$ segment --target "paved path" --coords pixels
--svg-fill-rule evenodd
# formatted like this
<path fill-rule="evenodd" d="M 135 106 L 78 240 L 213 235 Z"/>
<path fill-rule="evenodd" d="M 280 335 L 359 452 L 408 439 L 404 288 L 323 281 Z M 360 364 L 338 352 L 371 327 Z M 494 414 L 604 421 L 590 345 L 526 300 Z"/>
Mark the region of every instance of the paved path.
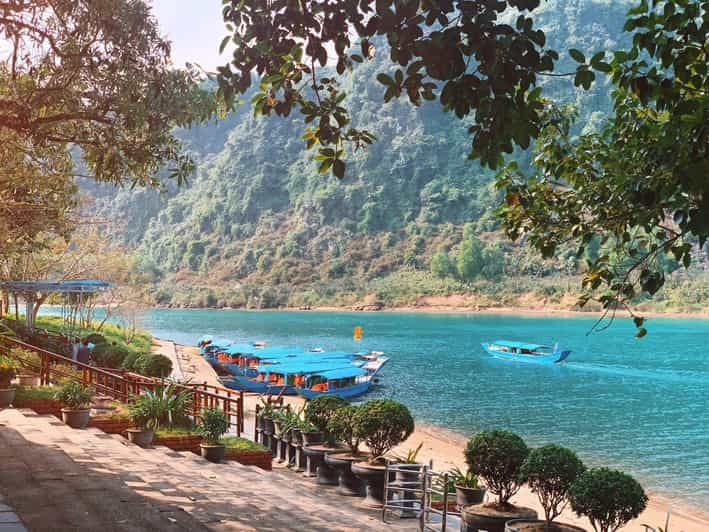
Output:
<path fill-rule="evenodd" d="M 19 516 L 15 513 L 13 508 L 6 504 L 5 499 L 0 495 L 0 532 L 27 532 L 27 530 L 20 520 Z"/>
<path fill-rule="evenodd" d="M 203 530 L 298 531 L 417 530 L 417 522 L 398 520 L 385 525 L 379 520 L 379 513 L 361 508 L 361 499 L 339 496 L 330 488 L 319 488 L 310 480 L 287 470 L 269 472 L 236 463 L 212 464 L 191 453 L 177 453 L 163 447 L 141 449 L 114 435 L 107 435 L 96 429 L 76 430 L 69 428 L 52 416 L 39 416 L 27 410 L 6 409 L 0 412 L 0 491 L 31 532 L 49 530 L 84 531 Z"/>

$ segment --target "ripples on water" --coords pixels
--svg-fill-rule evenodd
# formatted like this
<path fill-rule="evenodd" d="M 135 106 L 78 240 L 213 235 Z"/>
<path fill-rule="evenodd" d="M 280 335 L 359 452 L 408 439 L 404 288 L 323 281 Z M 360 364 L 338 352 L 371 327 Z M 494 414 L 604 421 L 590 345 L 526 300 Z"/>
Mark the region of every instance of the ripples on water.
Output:
<path fill-rule="evenodd" d="M 146 317 L 145 324 L 155 335 L 193 344 L 201 334 L 213 334 L 237 340 L 267 340 L 273 344 L 289 344 L 336 349 L 370 348 L 384 350 L 392 359 L 382 372 L 381 381 L 365 398 L 390 397 L 406 403 L 418 419 L 469 434 L 484 428 L 506 428 L 519 433 L 532 445 L 553 442 L 574 448 L 588 464 L 618 467 L 637 475 L 650 490 L 675 494 L 701 508 L 709 508 L 709 321 L 696 320 L 649 320 L 647 338 L 634 340 L 631 320 L 620 320 L 605 332 L 586 335 L 594 320 L 586 318 L 438 315 L 392 313 L 252 312 L 197 310 L 155 310 Z M 560 345 L 573 351 L 569 363 L 561 368 L 494 360 L 483 352 L 479 343 L 502 338 Z M 359 345 L 352 340 L 352 330 L 357 324 L 364 328 L 364 341 Z"/>

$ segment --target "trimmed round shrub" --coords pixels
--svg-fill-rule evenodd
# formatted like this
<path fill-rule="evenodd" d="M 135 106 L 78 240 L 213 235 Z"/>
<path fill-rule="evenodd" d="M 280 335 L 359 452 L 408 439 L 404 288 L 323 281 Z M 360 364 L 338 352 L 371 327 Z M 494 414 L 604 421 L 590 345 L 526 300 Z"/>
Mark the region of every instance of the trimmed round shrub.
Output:
<path fill-rule="evenodd" d="M 113 344 L 109 344 L 104 342 L 105 343 L 94 344 L 96 345 L 92 351 L 91 355 L 97 366 L 109 368 L 117 368 L 121 366 L 130 353 L 128 350 L 120 346 Z"/>
<path fill-rule="evenodd" d="M 633 477 L 622 472 L 605 468 L 598 468 L 586 471 L 571 485 L 568 496 L 572 509 L 579 515 L 585 515 L 590 521 L 594 529 L 598 532 L 614 532 L 639 515 L 646 509 L 648 499 L 642 487 Z"/>
<path fill-rule="evenodd" d="M 171 359 L 163 355 L 146 353 L 139 356 L 135 363 L 137 371 L 144 376 L 166 378 L 172 371 L 172 363 Z"/>
<path fill-rule="evenodd" d="M 367 402 L 359 406 L 353 417 L 353 435 L 364 441 L 372 454 L 371 462 L 378 460 L 394 447 L 407 439 L 414 429 L 414 420 L 406 406 L 393 400 L 381 399 L 367 401 Z"/>
<path fill-rule="evenodd" d="M 305 420 L 317 427 L 318 431 L 327 432 L 327 426 L 331 416 L 338 409 L 348 405 L 344 399 L 333 395 L 324 395 L 315 398 L 308 402 L 305 408 Z"/>
<path fill-rule="evenodd" d="M 565 507 L 569 488 L 585 470 L 583 463 L 573 451 L 558 445 L 550 444 L 532 450 L 523 464 L 520 471 L 520 481 L 528 484 L 533 492 L 536 493 L 544 510 L 547 523 L 551 523 L 555 518 L 559 516 Z"/>
<path fill-rule="evenodd" d="M 129 371 L 138 372 L 138 363 L 137 365 L 138 359 L 143 355 L 138 352 L 130 352 L 124 359 L 120 367 Z"/>
<path fill-rule="evenodd" d="M 518 492 L 522 484 L 519 478 L 520 469 L 529 453 L 529 449 L 520 436 L 508 431 L 495 430 L 480 432 L 470 439 L 465 450 L 465 458 L 471 472 L 483 479 L 488 490 L 498 497 L 497 505 L 506 506 L 510 498 Z"/>
<path fill-rule="evenodd" d="M 355 435 L 354 430 L 354 419 L 359 407 L 354 405 L 347 405 L 336 410 L 331 416 L 327 426 L 327 431 L 331 434 L 333 438 L 346 444 L 354 456 L 358 455 L 359 451 L 360 438 Z"/>

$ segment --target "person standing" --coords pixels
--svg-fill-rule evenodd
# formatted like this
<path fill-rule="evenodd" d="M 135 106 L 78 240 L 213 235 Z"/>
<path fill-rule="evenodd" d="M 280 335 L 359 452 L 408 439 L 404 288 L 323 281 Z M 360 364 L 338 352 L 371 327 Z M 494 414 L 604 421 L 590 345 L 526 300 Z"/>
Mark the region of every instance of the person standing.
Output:
<path fill-rule="evenodd" d="M 81 342 L 79 338 L 80 337 L 74 337 L 72 343 L 72 361 L 76 362 L 77 360 L 77 355 L 80 345 L 81 347 Z"/>
<path fill-rule="evenodd" d="M 90 349 L 88 339 L 83 339 L 77 351 L 77 356 L 76 361 L 88 365 L 90 361 L 91 350 Z"/>

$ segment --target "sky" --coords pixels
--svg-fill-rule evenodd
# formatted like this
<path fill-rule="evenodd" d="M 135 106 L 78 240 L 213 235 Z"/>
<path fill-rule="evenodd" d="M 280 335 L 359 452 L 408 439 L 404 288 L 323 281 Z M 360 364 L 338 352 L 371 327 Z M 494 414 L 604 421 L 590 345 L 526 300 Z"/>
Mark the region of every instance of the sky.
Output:
<path fill-rule="evenodd" d="M 157 18 L 163 35 L 172 42 L 172 58 L 176 67 L 183 67 L 186 62 L 196 63 L 207 70 L 212 71 L 219 65 L 227 62 L 226 57 L 219 58 L 218 47 L 226 32 L 221 16 L 222 0 L 152 0 L 153 12 Z"/>

